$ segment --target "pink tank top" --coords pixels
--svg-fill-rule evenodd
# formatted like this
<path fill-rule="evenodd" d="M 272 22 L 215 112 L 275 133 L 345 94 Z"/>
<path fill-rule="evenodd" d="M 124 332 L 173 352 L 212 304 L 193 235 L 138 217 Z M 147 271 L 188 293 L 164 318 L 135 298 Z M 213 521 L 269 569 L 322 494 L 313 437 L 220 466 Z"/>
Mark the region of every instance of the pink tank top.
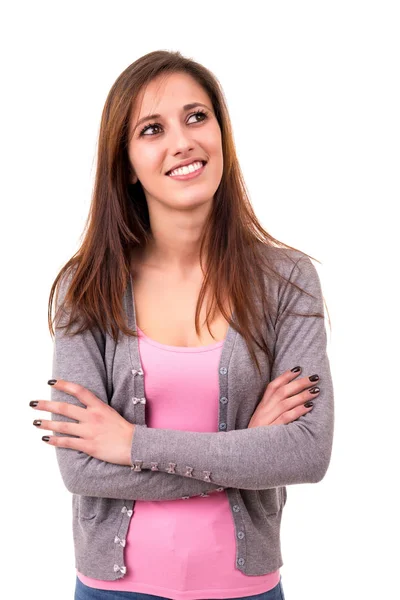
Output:
<path fill-rule="evenodd" d="M 115 581 L 93 579 L 76 571 L 78 578 L 89 587 L 106 590 L 139 592 L 179 600 L 236 598 L 260 594 L 278 585 L 280 578 L 280 570 L 261 576 L 248 576 L 235 568 L 236 557 L 235 530 L 230 505 L 225 491 L 205 497 L 200 496 L 166 501 L 136 501 L 126 538 L 124 554 L 127 571 L 125 576 Z M 218 369 L 223 341 L 200 347 L 183 347 L 164 345 L 149 338 L 138 327 L 141 362 L 144 374 L 146 405 L 146 423 L 149 427 L 201 432 L 217 432 L 219 403 Z"/>

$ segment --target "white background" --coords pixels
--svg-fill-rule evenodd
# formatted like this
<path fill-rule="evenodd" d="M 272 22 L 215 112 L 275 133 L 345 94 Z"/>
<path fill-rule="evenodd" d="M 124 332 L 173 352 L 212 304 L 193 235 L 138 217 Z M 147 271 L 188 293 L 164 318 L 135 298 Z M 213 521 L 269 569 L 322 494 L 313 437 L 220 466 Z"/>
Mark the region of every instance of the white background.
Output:
<path fill-rule="evenodd" d="M 1 205 L 2 427 L 1 562 L 3 598 L 73 600 L 75 579 L 70 494 L 63 485 L 56 462 L 55 449 L 40 440 L 44 432 L 33 427 L 32 419 L 49 417 L 28 407 L 31 399 L 50 399 L 52 340 L 47 327 L 47 304 L 51 285 L 58 271 L 78 249 L 92 190 L 100 115 L 109 89 L 119 74 L 140 56 L 157 49 L 177 50 L 207 66 L 219 79 L 224 89 L 233 125 L 238 156 L 255 210 L 263 226 L 275 237 L 315 257 L 332 326 L 327 336 L 335 393 L 335 438 L 330 468 L 320 484 L 289 486 L 282 524 L 282 579 L 286 600 L 332 600 L 394 598 L 398 594 L 399 484 L 399 240 L 400 76 L 399 3 L 386 1 L 220 2 L 108 2 L 81 1 L 62 2 L 12 2 L 1 9 Z"/>

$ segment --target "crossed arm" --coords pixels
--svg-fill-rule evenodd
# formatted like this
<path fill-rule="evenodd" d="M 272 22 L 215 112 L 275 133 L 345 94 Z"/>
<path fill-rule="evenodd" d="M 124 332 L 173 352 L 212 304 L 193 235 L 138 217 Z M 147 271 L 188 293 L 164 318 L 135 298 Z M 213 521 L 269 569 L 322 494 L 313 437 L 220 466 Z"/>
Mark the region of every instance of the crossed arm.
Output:
<path fill-rule="evenodd" d="M 276 325 L 277 341 L 270 380 L 299 363 L 305 372 L 318 372 L 322 383 L 321 391 L 312 411 L 304 415 L 294 422 L 282 425 L 213 433 L 191 432 L 135 426 L 131 451 L 132 464 L 139 460 L 141 471 L 101 461 L 83 453 L 64 448 L 56 448 L 57 459 L 64 483 L 69 491 L 80 495 L 143 500 L 170 500 L 217 490 L 220 486 L 244 489 L 264 489 L 298 483 L 317 482 L 323 478 L 329 465 L 332 447 L 334 421 L 333 388 L 329 362 L 326 350 L 326 335 L 324 318 L 288 315 L 290 311 L 305 313 L 323 313 L 322 293 L 318 273 L 308 257 L 302 257 L 292 270 L 291 279 L 315 297 L 301 295 L 291 286 L 286 287 L 280 301 L 281 310 Z M 52 377 L 77 382 L 90 389 L 104 402 L 108 402 L 106 387 L 106 375 L 100 336 L 91 330 L 68 338 L 56 328 Z M 75 398 L 52 388 L 52 400 L 75 402 Z M 185 476 L 187 464 L 193 466 L 192 477 Z M 159 462 L 159 471 L 151 471 L 151 462 Z M 170 463 L 177 465 L 173 473 L 166 472 Z M 69 420 L 61 415 L 53 414 L 53 420 Z M 212 473 L 211 482 L 204 480 L 206 473 Z"/>

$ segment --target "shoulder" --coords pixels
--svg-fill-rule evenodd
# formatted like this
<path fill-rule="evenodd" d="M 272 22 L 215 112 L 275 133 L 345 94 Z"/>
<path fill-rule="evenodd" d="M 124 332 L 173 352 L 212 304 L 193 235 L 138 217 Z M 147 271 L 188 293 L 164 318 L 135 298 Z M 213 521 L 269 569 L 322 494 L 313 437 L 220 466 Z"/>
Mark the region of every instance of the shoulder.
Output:
<path fill-rule="evenodd" d="M 264 243 L 261 248 L 262 253 L 267 259 L 268 265 L 264 271 L 264 280 L 266 288 L 270 298 L 274 298 L 278 306 L 281 306 L 288 303 L 307 306 L 311 303 L 316 301 L 319 307 L 322 303 L 322 292 L 321 281 L 317 269 L 309 256 L 299 250 L 277 247 L 266 246 Z"/>
<path fill-rule="evenodd" d="M 303 272 L 303 268 L 308 269 L 313 268 L 313 264 L 307 255 L 299 250 L 295 249 L 271 246 L 266 244 L 263 242 L 259 242 L 258 248 L 262 257 L 266 259 L 268 266 L 287 279 L 299 269 Z"/>
<path fill-rule="evenodd" d="M 70 286 L 74 275 L 78 265 L 73 265 L 63 272 L 61 276 L 58 281 L 57 290 L 58 291 L 57 295 L 57 299 L 56 306 L 63 304 L 65 297 Z"/>

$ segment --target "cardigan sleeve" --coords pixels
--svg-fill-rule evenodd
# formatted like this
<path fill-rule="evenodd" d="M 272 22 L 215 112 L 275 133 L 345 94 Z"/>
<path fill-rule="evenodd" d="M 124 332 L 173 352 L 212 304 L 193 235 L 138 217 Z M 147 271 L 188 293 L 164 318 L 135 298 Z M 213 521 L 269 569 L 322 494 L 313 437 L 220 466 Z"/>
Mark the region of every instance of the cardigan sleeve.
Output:
<path fill-rule="evenodd" d="M 68 448 L 55 447 L 57 461 L 63 482 L 69 492 L 80 495 L 129 500 L 145 500 L 149 501 L 178 499 L 184 496 L 196 496 L 206 492 L 217 491 L 217 486 L 213 483 L 189 479 L 178 474 L 172 477 L 171 474 L 161 471 L 134 471 L 130 466 L 120 465 L 99 460 L 83 452 Z M 66 330 L 56 327 L 53 351 L 52 377 L 78 383 L 91 391 L 103 402 L 108 403 L 106 369 L 103 356 L 104 350 L 104 336 L 97 327 L 73 336 L 63 334 Z M 51 387 L 51 400 L 57 402 L 65 402 L 83 407 L 78 398 Z M 56 413 L 51 413 L 51 421 L 77 422 L 77 421 Z M 58 297 L 63 298 L 66 290 L 67 280 L 63 279 Z M 56 436 L 67 436 L 63 433 L 52 432 Z"/>
<path fill-rule="evenodd" d="M 287 282 L 278 303 L 278 316 L 275 324 L 276 342 L 270 380 L 297 365 L 302 366 L 302 376 L 319 375 L 320 392 L 314 401 L 313 409 L 293 422 L 287 424 L 266 426 L 223 432 L 188 432 L 179 430 L 150 428 L 140 425 L 136 426 L 131 445 L 131 455 L 132 465 L 138 460 L 143 470 L 150 469 L 150 461 L 158 461 L 161 468 L 167 469 L 170 463 L 175 463 L 175 473 L 183 474 L 188 466 L 192 467 L 191 477 L 201 480 L 207 472 L 211 481 L 221 486 L 245 489 L 264 489 L 295 484 L 319 482 L 325 475 L 330 462 L 333 441 L 334 419 L 334 393 L 327 351 L 327 340 L 324 317 L 305 316 L 292 316 L 291 312 L 324 314 L 322 291 L 317 270 L 309 258 L 304 255 L 295 263 L 289 279 L 314 296 L 305 295 Z"/>

